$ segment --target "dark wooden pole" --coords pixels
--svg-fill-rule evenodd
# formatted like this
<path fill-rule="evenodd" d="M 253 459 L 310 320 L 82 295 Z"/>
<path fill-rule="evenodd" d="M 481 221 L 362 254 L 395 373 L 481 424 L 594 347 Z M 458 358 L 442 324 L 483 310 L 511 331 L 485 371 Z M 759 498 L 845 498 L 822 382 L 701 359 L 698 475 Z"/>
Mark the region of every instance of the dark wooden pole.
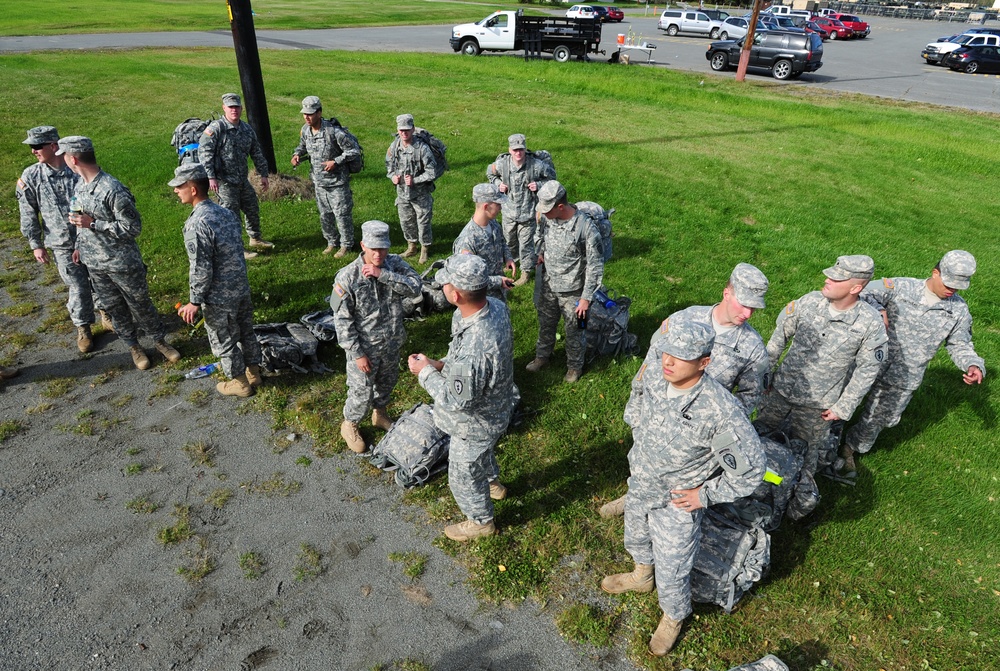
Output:
<path fill-rule="evenodd" d="M 250 0 L 227 0 L 244 104 L 248 122 L 254 129 L 269 164 L 268 171 L 275 172 L 277 168 L 266 102 L 263 80 Z"/>

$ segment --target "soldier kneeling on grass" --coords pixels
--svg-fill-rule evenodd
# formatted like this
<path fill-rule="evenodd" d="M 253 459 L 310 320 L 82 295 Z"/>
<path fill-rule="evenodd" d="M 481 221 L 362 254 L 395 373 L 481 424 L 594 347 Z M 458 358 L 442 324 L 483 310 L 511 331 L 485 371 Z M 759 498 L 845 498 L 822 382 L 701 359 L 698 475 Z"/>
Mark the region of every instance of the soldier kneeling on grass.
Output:
<path fill-rule="evenodd" d="M 190 301 L 178 310 L 179 316 L 188 324 L 193 324 L 199 309 L 203 310 L 206 329 L 213 354 L 220 359 L 223 371 L 230 381 L 218 383 L 217 390 L 224 396 L 250 397 L 262 382 L 260 371 L 261 352 L 253 327 L 253 309 L 243 250 L 241 225 L 235 215 L 209 198 L 209 177 L 201 164 L 186 164 L 175 169 L 175 177 L 168 182 L 183 204 L 193 206 L 183 230 L 185 246 L 190 264 Z"/>

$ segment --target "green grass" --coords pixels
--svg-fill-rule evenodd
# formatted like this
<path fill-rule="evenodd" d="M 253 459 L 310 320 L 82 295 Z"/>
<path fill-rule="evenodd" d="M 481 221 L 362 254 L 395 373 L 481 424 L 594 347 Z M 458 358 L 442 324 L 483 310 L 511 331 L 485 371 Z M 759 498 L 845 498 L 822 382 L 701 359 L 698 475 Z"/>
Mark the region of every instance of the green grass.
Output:
<path fill-rule="evenodd" d="M 976 254 L 981 266 L 965 296 L 973 312 L 978 352 L 989 362 L 1000 360 L 998 290 L 1000 247 L 994 229 L 1000 145 L 990 142 L 998 117 L 823 92 L 649 69 L 451 56 L 263 51 L 262 56 L 279 167 L 284 172 L 299 129 L 298 102 L 310 92 L 337 101 L 328 108 L 357 134 L 368 155 L 366 171 L 354 179 L 355 219 L 397 221 L 391 188 L 379 166 L 397 112 L 408 111 L 448 144 L 451 169 L 440 181 L 435 197 L 435 257 L 442 257 L 473 211 L 468 193 L 513 132 L 526 132 L 531 147 L 550 150 L 571 198 L 615 207 L 615 257 L 605 270 L 606 285 L 633 297 L 631 330 L 645 341 L 665 315 L 689 305 L 715 302 L 733 266 L 743 260 L 759 266 L 772 280 L 767 309 L 752 319 L 766 339 L 784 303 L 822 285 L 821 271 L 842 253 L 873 255 L 880 274 L 925 276 L 946 249 L 965 248 Z M 773 538 L 773 572 L 733 616 L 699 605 L 670 661 L 649 663 L 642 649 L 659 616 L 655 596 L 602 597 L 596 585 L 603 574 L 629 568 L 620 521 L 600 520 L 596 507 L 623 493 L 631 436 L 621 417 L 638 360 L 600 361 L 575 385 L 563 385 L 561 344 L 553 366 L 531 377 L 522 368 L 532 357 L 537 325 L 528 289 L 512 298 L 517 376 L 529 417 L 497 446 L 499 463 L 512 496 L 496 505 L 500 534 L 466 546 L 439 539 L 435 543 L 468 565 L 477 592 L 490 601 L 534 597 L 569 606 L 599 599 L 598 611 L 574 609 L 563 626 L 568 638 L 597 641 L 600 626 L 650 668 L 726 668 L 773 651 L 797 668 L 878 669 L 979 669 L 976 659 L 997 658 L 1000 587 L 996 413 L 999 397 L 991 374 L 981 388 L 967 388 L 945 354 L 934 360 L 900 427 L 886 432 L 874 453 L 862 459 L 860 482 L 853 489 L 821 481 L 824 502 L 805 526 L 788 523 Z M 177 121 L 216 109 L 219 94 L 238 80 L 229 50 L 143 50 L 132 52 L 0 56 L 0 112 L 14 130 L 45 123 L 94 137 L 101 164 L 133 189 L 145 223 L 139 243 L 149 267 L 150 292 L 164 314 L 187 292 L 187 263 L 180 236 L 186 213 L 165 184 L 175 164 L 168 140 Z M 278 246 L 249 265 L 257 321 L 292 321 L 323 306 L 339 262 L 326 258 L 313 202 L 263 202 L 263 233 Z M 342 352 L 324 344 L 319 356 L 336 374 L 277 377 L 241 409 L 274 412 L 274 430 L 309 434 L 319 458 L 344 449 L 339 434 L 344 385 Z M 442 477 L 405 497 L 425 507 L 435 526 L 462 518 Z M 408 325 L 410 350 L 438 357 L 446 352 L 449 314 Z M 0 137 L 0 167 L 14 175 L 31 161 L 17 131 Z M 404 372 L 389 408 L 395 415 L 426 396 Z M 287 496 L 298 483 L 280 476 L 240 485 L 249 492 Z M 0 234 L 16 234 L 16 205 L 10 192 L 0 192 Z M 18 101 L 46 99 L 46 118 Z M 580 555 L 577 569 L 567 568 L 565 558 Z M 396 252 L 402 237 L 393 223 Z"/>
<path fill-rule="evenodd" d="M 267 563 L 260 553 L 248 551 L 238 555 L 238 565 L 242 572 L 245 580 L 255 580 L 261 576 L 266 571 Z"/>
<path fill-rule="evenodd" d="M 154 2 L 150 0 L 94 0 L 85 4 L 74 2 L 63 3 L 46 0 L 38 5 L 9 5 L 0 24 L 0 35 L 38 35 L 115 32 L 228 30 L 230 26 L 226 3 L 222 0 L 203 2 L 195 0 L 170 0 L 166 2 Z M 252 2 L 255 29 L 307 29 L 426 24 L 453 24 L 478 21 L 497 9 L 515 9 L 519 6 L 514 2 L 498 5 L 485 5 L 475 2 L 413 0 L 403 3 L 382 3 L 371 0 L 338 0 L 334 2 L 319 0 L 257 0 Z"/>
<path fill-rule="evenodd" d="M 23 422 L 16 420 L 4 420 L 0 422 L 0 444 L 27 429 L 28 425 Z"/>
<path fill-rule="evenodd" d="M 388 555 L 389 561 L 403 564 L 403 573 L 413 581 L 417 581 L 424 573 L 428 559 L 427 555 L 413 551 L 409 551 L 404 553 L 394 552 Z"/>

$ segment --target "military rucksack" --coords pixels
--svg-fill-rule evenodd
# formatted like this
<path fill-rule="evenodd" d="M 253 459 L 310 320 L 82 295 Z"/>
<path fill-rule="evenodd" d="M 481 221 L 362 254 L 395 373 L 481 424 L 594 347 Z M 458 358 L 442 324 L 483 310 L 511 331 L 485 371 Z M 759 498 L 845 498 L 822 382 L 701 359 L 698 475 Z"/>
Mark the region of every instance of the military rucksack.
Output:
<path fill-rule="evenodd" d="M 426 144 L 430 149 L 435 161 L 434 181 L 442 176 L 449 168 L 446 156 L 447 147 L 444 143 L 424 128 L 418 127 L 414 127 L 413 139 L 418 140 Z M 394 158 L 397 154 L 400 141 L 397 135 L 390 147 L 390 153 Z"/>
<path fill-rule="evenodd" d="M 770 535 L 759 526 L 749 526 L 730 518 L 713 508 L 706 509 L 701 526 L 701 537 L 690 576 L 692 601 L 716 604 L 722 608 L 730 614 L 745 592 L 766 576 L 770 566 Z"/>
<path fill-rule="evenodd" d="M 421 274 L 422 286 L 421 293 L 418 297 L 404 299 L 403 306 L 404 317 L 419 320 L 425 318 L 435 312 L 442 312 L 453 308 L 445 296 L 441 285 L 434 280 L 437 271 L 444 266 L 445 260 L 436 260 Z"/>
<path fill-rule="evenodd" d="M 450 436 L 439 429 L 434 422 L 432 405 L 420 403 L 403 413 L 379 442 L 372 449 L 369 458 L 372 464 L 385 471 L 393 472 L 396 483 L 405 488 L 412 488 L 423 484 L 436 474 L 447 469 L 447 464 Z"/>
<path fill-rule="evenodd" d="M 336 341 L 337 337 L 334 319 L 332 310 L 330 308 L 304 315 L 300 318 L 300 322 L 321 342 L 329 342 Z"/>
<path fill-rule="evenodd" d="M 800 482 L 800 473 L 803 462 L 803 452 L 783 443 L 768 437 L 760 437 L 761 446 L 766 458 L 767 469 L 782 478 L 779 485 L 763 480 L 748 497 L 738 499 L 731 504 L 738 512 L 740 518 L 746 522 L 759 524 L 765 531 L 772 532 L 778 528 L 795 495 Z M 759 510 L 766 510 L 766 515 L 759 514 Z"/>
<path fill-rule="evenodd" d="M 510 186 L 510 176 L 509 171 L 511 154 L 507 151 L 497 156 L 493 166 L 494 170 L 499 169 L 501 182 Z M 534 157 L 550 168 L 552 175 L 551 179 L 556 179 L 556 171 L 551 153 L 545 150 L 526 150 L 526 154 L 530 157 Z"/>
<path fill-rule="evenodd" d="M 180 123 L 174 130 L 171 143 L 178 155 L 178 165 L 199 162 L 198 155 L 198 150 L 202 134 L 214 118 L 205 120 L 192 117 Z"/>
<path fill-rule="evenodd" d="M 589 362 L 599 356 L 616 357 L 620 355 L 630 356 L 638 353 L 638 336 L 628 332 L 631 298 L 619 296 L 602 285 L 595 294 L 587 313 L 585 337 L 586 343 L 586 361 Z"/>
<path fill-rule="evenodd" d="M 262 357 L 262 367 L 272 373 L 282 369 L 290 369 L 300 373 L 315 372 L 330 372 L 327 368 L 320 363 L 316 355 L 319 341 L 303 324 L 292 323 L 255 324 L 253 328 L 261 349 Z"/>
<path fill-rule="evenodd" d="M 348 172 L 352 174 L 360 173 L 364 168 L 364 152 L 356 136 L 346 127 L 341 125 L 337 118 L 330 116 L 329 121 L 334 127 L 334 131 L 339 143 L 341 133 L 358 151 L 359 156 L 348 161 L 347 164 Z"/>
<path fill-rule="evenodd" d="M 610 218 L 615 212 L 615 207 L 607 210 L 597 203 L 589 201 L 582 201 L 574 204 L 576 208 L 591 216 L 594 221 L 601 236 L 603 256 L 604 261 L 607 262 L 612 256 L 612 224 Z"/>

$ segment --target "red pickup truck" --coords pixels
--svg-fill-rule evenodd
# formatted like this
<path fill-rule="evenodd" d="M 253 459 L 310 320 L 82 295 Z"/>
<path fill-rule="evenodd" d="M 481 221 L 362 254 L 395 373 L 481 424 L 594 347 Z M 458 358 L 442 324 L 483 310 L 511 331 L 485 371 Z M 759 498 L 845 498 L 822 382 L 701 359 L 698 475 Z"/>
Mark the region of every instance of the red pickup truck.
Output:
<path fill-rule="evenodd" d="M 855 15 L 840 13 L 828 14 L 829 18 L 835 19 L 840 21 L 846 26 L 853 30 L 854 37 L 864 39 L 870 34 L 870 25 Z"/>

